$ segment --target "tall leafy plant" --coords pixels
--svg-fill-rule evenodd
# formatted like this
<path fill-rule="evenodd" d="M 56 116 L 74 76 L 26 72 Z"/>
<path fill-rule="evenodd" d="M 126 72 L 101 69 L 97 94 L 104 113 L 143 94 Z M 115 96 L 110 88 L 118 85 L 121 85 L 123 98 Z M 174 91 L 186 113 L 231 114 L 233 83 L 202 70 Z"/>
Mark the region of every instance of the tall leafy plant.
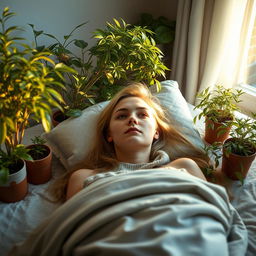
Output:
<path fill-rule="evenodd" d="M 67 110 L 66 113 L 71 116 L 76 116 L 80 114 L 82 110 L 90 105 L 100 101 L 110 99 L 128 80 L 143 81 L 149 85 L 156 84 L 160 87 L 159 77 L 165 77 L 165 71 L 169 69 L 162 63 L 162 53 L 156 46 L 154 40 L 146 35 L 154 33 L 153 32 L 139 26 L 135 27 L 125 23 L 123 20 L 119 21 L 114 18 L 114 24 L 108 23 L 105 29 L 99 29 L 94 32 L 94 37 L 97 41 L 95 45 L 88 49 L 88 44 L 83 40 L 74 38 L 74 32 L 86 23 L 83 23 L 75 27 L 70 33 L 65 36 L 62 41 L 53 35 L 35 29 L 34 25 L 30 24 L 33 30 L 38 51 L 48 49 L 54 54 L 57 60 L 77 70 L 77 75 L 66 74 L 68 78 L 65 85 L 68 90 L 62 91 L 65 101 L 63 107 Z M 52 38 L 55 42 L 47 46 L 39 46 L 38 41 L 39 36 L 44 36 Z M 80 56 L 76 56 L 71 49 L 72 43 L 81 50 Z"/>
<path fill-rule="evenodd" d="M 45 51 L 49 51 L 55 56 L 55 60 L 59 63 L 63 63 L 68 66 L 78 71 L 76 73 L 72 72 L 66 72 L 65 77 L 65 90 L 59 87 L 59 92 L 62 96 L 64 100 L 61 104 L 67 116 L 78 116 L 81 114 L 81 110 L 95 103 L 92 95 L 88 94 L 88 79 L 90 72 L 92 68 L 91 57 L 88 57 L 88 43 L 81 39 L 74 38 L 74 33 L 80 28 L 84 26 L 88 22 L 84 22 L 75 27 L 66 35 L 64 35 L 62 40 L 58 38 L 54 35 L 49 33 L 46 33 L 42 30 L 36 30 L 34 24 L 29 24 L 31 27 L 33 32 L 36 49 L 40 52 Z M 54 42 L 48 45 L 40 45 L 39 40 L 41 36 L 45 36 L 53 40 Z M 78 55 L 71 50 L 73 46 L 80 51 Z"/>
<path fill-rule="evenodd" d="M 15 37 L 15 33 L 20 29 L 16 26 L 6 26 L 7 21 L 16 14 L 9 11 L 8 6 L 3 10 L 0 22 L 1 26 L 0 39 L 0 127 L 0 144 L 4 144 L 0 149 L 0 177 L 5 177 L 9 167 L 20 159 L 26 159 L 30 157 L 24 147 L 21 145 L 25 130 L 28 124 L 30 118 L 38 121 L 42 121 L 43 126 L 46 131 L 50 131 L 50 123 L 51 107 L 56 107 L 60 108 L 59 102 L 62 102 L 62 97 L 54 88 L 63 86 L 60 82 L 55 79 L 56 76 L 63 80 L 61 72 L 68 71 L 72 71 L 62 64 L 55 65 L 54 61 L 49 58 L 49 53 L 45 52 L 38 52 L 27 44 L 21 43 L 22 38 Z M 49 65 L 44 65 L 46 61 Z"/>
<path fill-rule="evenodd" d="M 169 69 L 162 63 L 162 53 L 156 45 L 154 40 L 146 34 L 150 33 L 151 35 L 153 32 L 145 28 L 138 26 L 133 26 L 126 24 L 124 20 L 119 21 L 114 18 L 114 24 L 107 23 L 106 29 L 104 30 L 99 29 L 95 31 L 95 38 L 98 39 L 97 44 L 90 49 L 92 56 L 96 57 L 97 62 L 93 76 L 93 83 L 97 82 L 98 92 L 100 92 L 103 99 L 109 99 L 115 94 L 117 86 L 122 86 L 127 80 L 142 81 L 149 85 L 155 84 L 160 88 L 160 83 L 158 79 L 161 77 L 165 77 L 165 71 Z"/>

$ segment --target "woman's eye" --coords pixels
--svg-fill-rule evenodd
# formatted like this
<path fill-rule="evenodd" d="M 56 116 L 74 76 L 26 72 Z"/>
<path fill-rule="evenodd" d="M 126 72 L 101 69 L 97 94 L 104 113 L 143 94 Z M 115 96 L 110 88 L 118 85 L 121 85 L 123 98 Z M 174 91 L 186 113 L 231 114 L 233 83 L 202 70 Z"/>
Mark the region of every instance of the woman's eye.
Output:
<path fill-rule="evenodd" d="M 139 112 L 138 117 L 143 118 L 144 118 L 148 116 L 147 113 L 140 113 Z"/>
<path fill-rule="evenodd" d="M 124 114 L 121 114 L 117 116 L 117 119 L 120 120 L 124 119 L 128 116 Z"/>

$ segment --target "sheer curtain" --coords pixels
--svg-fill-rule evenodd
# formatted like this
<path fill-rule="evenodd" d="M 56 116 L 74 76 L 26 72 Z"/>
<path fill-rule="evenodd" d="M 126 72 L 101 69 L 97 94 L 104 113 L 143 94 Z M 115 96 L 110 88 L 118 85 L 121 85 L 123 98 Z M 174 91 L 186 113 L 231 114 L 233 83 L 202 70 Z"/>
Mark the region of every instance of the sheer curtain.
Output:
<path fill-rule="evenodd" d="M 248 27 L 251 23 L 252 17 L 255 17 L 255 0 L 179 0 L 176 24 L 176 36 L 174 45 L 173 56 L 171 79 L 178 81 L 182 93 L 189 103 L 194 104 L 197 92 L 209 87 L 213 87 L 217 84 L 221 84 L 226 87 L 231 87 L 237 84 L 238 79 L 241 78 L 240 65 L 244 61 L 243 54 L 246 50 L 247 40 L 250 30 Z"/>

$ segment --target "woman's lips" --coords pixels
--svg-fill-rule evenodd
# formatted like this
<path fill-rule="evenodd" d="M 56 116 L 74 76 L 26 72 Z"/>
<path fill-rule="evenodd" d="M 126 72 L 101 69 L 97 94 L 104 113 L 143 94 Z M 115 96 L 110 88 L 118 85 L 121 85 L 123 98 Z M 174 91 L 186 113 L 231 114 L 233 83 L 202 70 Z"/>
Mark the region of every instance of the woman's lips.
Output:
<path fill-rule="evenodd" d="M 124 133 L 126 134 L 132 132 L 137 132 L 141 133 L 141 131 L 139 129 L 135 128 L 130 128 Z"/>

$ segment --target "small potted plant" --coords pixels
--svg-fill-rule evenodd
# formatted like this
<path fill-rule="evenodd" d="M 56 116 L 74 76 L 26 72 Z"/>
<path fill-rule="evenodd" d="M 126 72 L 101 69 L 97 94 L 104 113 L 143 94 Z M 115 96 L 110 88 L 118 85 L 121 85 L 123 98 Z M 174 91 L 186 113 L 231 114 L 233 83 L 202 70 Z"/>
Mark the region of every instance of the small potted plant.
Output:
<path fill-rule="evenodd" d="M 210 88 L 207 88 L 197 95 L 199 102 L 194 109 L 199 109 L 203 111 L 193 119 L 195 123 L 197 119 L 201 119 L 204 115 L 205 119 L 205 141 L 211 144 L 215 142 L 220 142 L 222 143 L 228 138 L 234 116 L 234 111 L 239 109 L 236 104 L 240 102 L 240 97 L 244 92 L 239 89 L 225 88 L 221 85 L 217 85 L 213 91 L 210 91 Z"/>
<path fill-rule="evenodd" d="M 35 137 L 31 139 L 31 140 L 33 144 L 25 147 L 28 149 L 28 154 L 31 156 L 32 160 L 25 160 L 26 164 L 27 174 L 27 178 L 28 182 L 35 185 L 42 184 L 47 182 L 51 179 L 52 175 L 52 151 L 49 146 L 45 145 L 46 141 L 42 138 L 39 136 L 35 136 Z"/>
<path fill-rule="evenodd" d="M 7 202 L 5 203 L 10 203 L 22 200 L 26 196 L 28 189 L 27 179 L 26 172 L 26 168 L 24 160 L 27 159 L 27 160 L 31 159 L 30 155 L 28 154 L 26 149 L 24 145 L 18 144 L 11 150 L 7 153 L 1 149 L 0 152 L 0 201 Z"/>
<path fill-rule="evenodd" d="M 223 145 L 223 149 L 222 170 L 228 177 L 234 180 L 238 180 L 243 181 L 246 176 L 249 169 L 256 156 L 256 120 L 248 117 L 249 118 L 235 118 L 232 124 L 232 128 L 230 134 L 230 138 L 225 141 Z M 251 115 L 256 119 L 256 113 Z"/>
<path fill-rule="evenodd" d="M 50 131 L 50 125 L 51 107 L 60 107 L 59 102 L 62 101 L 61 95 L 54 89 L 54 86 L 64 86 L 55 77 L 57 76 L 63 80 L 62 72 L 66 70 L 65 66 L 61 64 L 56 65 L 49 57 L 49 53 L 43 52 L 38 52 L 28 45 L 19 43 L 21 39 L 13 35 L 20 29 L 16 26 L 7 27 L 6 22 L 15 14 L 6 7 L 3 11 L 0 21 L 2 30 L 0 34 L 0 104 L 1 108 L 0 115 L 0 169 L 2 184 L 1 185 L 0 200 L 8 202 L 13 202 L 21 199 L 26 195 L 27 187 L 26 172 L 24 160 L 32 159 L 22 143 L 26 127 L 29 123 L 29 118 L 38 122 L 41 121 L 43 126 L 46 131 Z M 19 171 L 20 167 L 23 171 L 21 175 Z M 44 65 L 44 60 L 50 64 Z M 20 188 L 23 184 L 25 188 Z M 21 195 L 17 194 L 21 191 Z"/>

